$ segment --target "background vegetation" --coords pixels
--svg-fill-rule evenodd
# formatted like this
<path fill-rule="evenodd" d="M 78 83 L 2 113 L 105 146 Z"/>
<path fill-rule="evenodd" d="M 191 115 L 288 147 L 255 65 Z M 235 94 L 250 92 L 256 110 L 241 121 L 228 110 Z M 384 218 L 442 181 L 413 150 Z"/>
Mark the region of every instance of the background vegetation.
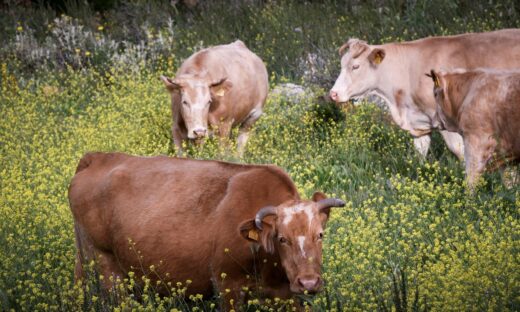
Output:
<path fill-rule="evenodd" d="M 520 224 L 519 220 L 520 188 L 504 189 L 497 174 L 487 174 L 485 184 L 471 197 L 464 189 L 462 167 L 435 136 L 433 150 L 426 160 L 417 158 L 408 135 L 389 122 L 387 113 L 371 103 L 343 110 L 317 100 L 316 96 L 329 89 L 339 70 L 338 47 L 351 36 L 374 43 L 519 26 L 520 9 L 516 1 L 302 1 L 218 0 L 202 2 L 192 9 L 169 1 L 118 1 L 97 9 L 83 2 L 65 1 L 58 7 L 5 1 L 0 16 L 0 117 L 0 310 L 32 311 L 39 310 L 125 310 L 216 309 L 214 298 L 181 298 L 186 284 L 173 285 L 172 297 L 158 298 L 149 284 L 139 291 L 144 295 L 139 302 L 129 294 L 117 299 L 103 295 L 95 278 L 87 282 L 86 291 L 72 283 L 75 252 L 72 219 L 65 194 L 78 160 L 87 151 L 121 151 L 142 155 L 173 154 L 170 131 L 171 117 L 168 97 L 157 77 L 161 74 L 173 75 L 183 59 L 202 47 L 241 39 L 264 60 L 271 74 L 271 86 L 288 81 L 304 84 L 309 93 L 300 102 L 281 96 L 270 97 L 265 114 L 256 126 L 243 158 L 237 158 L 233 150 L 226 150 L 211 141 L 200 150 L 190 150 L 191 157 L 220 159 L 249 163 L 274 163 L 286 169 L 306 197 L 317 189 L 347 199 L 347 208 L 333 212 L 324 242 L 325 291 L 312 299 L 315 310 L 377 310 L 381 311 L 472 310 L 520 310 Z M 250 308 L 263 308 L 250 301 Z M 283 302 L 273 307 L 284 310 Z M 123 286 L 134 282 L 131 277 Z"/>

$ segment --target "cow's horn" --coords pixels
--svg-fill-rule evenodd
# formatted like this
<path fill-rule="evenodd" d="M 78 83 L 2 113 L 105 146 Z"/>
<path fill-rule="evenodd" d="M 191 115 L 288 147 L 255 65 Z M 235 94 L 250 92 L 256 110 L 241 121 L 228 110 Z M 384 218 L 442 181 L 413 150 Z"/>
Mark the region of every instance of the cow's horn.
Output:
<path fill-rule="evenodd" d="M 255 224 L 258 229 L 262 230 L 262 221 L 266 216 L 271 215 L 275 215 L 277 214 L 276 209 L 274 206 L 268 206 L 264 207 L 258 211 L 255 217 Z"/>
<path fill-rule="evenodd" d="M 323 199 L 317 202 L 318 209 L 321 211 L 321 210 L 332 207 L 344 207 L 346 203 L 343 200 L 335 198 L 325 198 L 327 199 Z"/>

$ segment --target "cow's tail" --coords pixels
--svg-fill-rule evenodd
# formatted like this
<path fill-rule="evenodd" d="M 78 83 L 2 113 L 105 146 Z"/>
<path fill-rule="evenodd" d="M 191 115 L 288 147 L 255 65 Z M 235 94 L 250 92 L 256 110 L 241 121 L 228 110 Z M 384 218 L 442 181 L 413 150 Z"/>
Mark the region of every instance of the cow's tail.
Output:
<path fill-rule="evenodd" d="M 83 234 L 77 221 L 75 221 L 74 224 L 74 230 L 76 243 L 77 253 L 77 257 L 76 261 L 77 261 L 76 265 L 77 269 L 78 271 L 78 269 L 82 271 L 82 264 L 84 260 L 85 262 L 85 252 L 83 249 L 84 242 L 83 244 L 82 240 L 82 236 Z M 77 279 L 80 276 L 76 276 Z"/>
<path fill-rule="evenodd" d="M 80 255 L 82 259 L 85 259 L 85 251 L 83 248 L 86 242 L 85 241 L 85 234 L 78 222 L 74 222 L 74 229 L 76 242 L 76 246 Z"/>
<path fill-rule="evenodd" d="M 88 240 L 88 236 L 87 235 L 80 224 L 76 220 L 74 223 L 74 229 L 76 244 L 77 251 L 75 269 L 75 277 L 76 281 L 86 278 L 88 279 L 90 272 L 89 273 L 90 268 L 88 268 L 89 261 L 94 259 L 92 254 L 92 250 Z"/>

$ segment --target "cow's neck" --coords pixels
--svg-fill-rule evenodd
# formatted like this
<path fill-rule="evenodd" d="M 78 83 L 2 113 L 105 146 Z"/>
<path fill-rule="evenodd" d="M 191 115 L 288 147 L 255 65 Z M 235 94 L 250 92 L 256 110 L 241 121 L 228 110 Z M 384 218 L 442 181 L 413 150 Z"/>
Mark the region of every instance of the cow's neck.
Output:
<path fill-rule="evenodd" d="M 410 62 L 402 61 L 401 60 L 413 59 L 413 55 L 408 55 L 412 52 L 398 44 L 391 44 L 384 47 L 387 51 L 387 64 L 383 63 L 379 66 L 386 66 L 380 70 L 381 74 L 377 86 L 371 93 L 377 95 L 386 102 L 390 113 L 393 119 L 399 127 L 410 132 L 414 135 L 418 136 L 428 132 L 431 127 L 431 118 L 426 111 L 422 109 L 423 105 L 422 100 L 425 96 L 420 93 L 419 82 L 411 80 L 410 69 Z M 415 103 L 418 101 L 422 103 Z"/>
<path fill-rule="evenodd" d="M 286 274 L 282 266 L 280 257 L 276 254 L 269 254 L 259 248 L 254 256 L 253 266 L 250 271 L 256 274 L 256 278 L 260 279 L 265 286 L 268 285 L 275 288 L 288 283 L 288 279 Z"/>
<path fill-rule="evenodd" d="M 407 114 L 408 108 L 410 105 L 410 101 L 411 97 L 407 93 L 404 88 L 401 88 L 397 85 L 387 85 L 387 86 L 376 88 L 370 93 L 376 95 L 379 97 L 385 102 L 392 117 L 395 123 L 400 127 L 405 130 L 411 130 Z"/>
<path fill-rule="evenodd" d="M 270 263 L 266 263 L 262 265 L 261 274 L 261 279 L 263 286 L 264 290 L 270 289 L 276 293 L 283 292 L 284 289 L 289 289 L 290 282 L 280 262 L 274 262 Z M 274 263 L 278 263 L 275 267 Z"/>

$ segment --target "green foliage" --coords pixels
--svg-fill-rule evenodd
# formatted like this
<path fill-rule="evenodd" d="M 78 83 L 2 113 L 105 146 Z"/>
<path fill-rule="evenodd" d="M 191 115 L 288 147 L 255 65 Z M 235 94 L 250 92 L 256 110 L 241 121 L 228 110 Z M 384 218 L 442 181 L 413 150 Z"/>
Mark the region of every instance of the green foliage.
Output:
<path fill-rule="evenodd" d="M 7 58 L 15 57 L 22 60 L 25 70 L 46 67 L 63 69 L 67 66 L 107 68 L 112 65 L 118 67 L 125 66 L 135 69 L 137 64 L 144 63 L 151 67 L 173 56 L 175 66 L 199 48 L 241 39 L 266 62 L 269 71 L 278 76 L 328 86 L 336 76 L 339 66 L 337 50 L 349 37 L 357 37 L 375 43 L 415 39 L 427 36 L 483 31 L 511 27 L 520 27 L 520 7 L 514 0 L 500 1 L 405 1 L 401 0 L 383 1 L 378 0 L 364 1 L 349 0 L 305 1 L 290 0 L 282 1 L 262 1 L 258 0 L 238 1 L 201 1 L 195 9 L 187 11 L 169 1 L 122 1 L 116 6 L 99 14 L 94 14 L 91 7 L 80 1 L 65 1 L 66 15 L 59 15 L 49 7 L 7 5 L 6 10 L 0 14 L 0 26 L 4 31 L 1 35 L 0 57 Z M 173 68 L 162 68 L 169 71 Z"/>
<path fill-rule="evenodd" d="M 460 164 L 447 154 L 438 161 L 433 158 L 422 161 L 416 157 L 409 136 L 385 120 L 386 113 L 368 103 L 353 110 L 339 112 L 320 106 L 313 98 L 298 104 L 289 103 L 285 98 L 271 97 L 264 115 L 256 125 L 243 158 L 238 158 L 233 148 L 225 148 L 212 139 L 201 149 L 191 148 L 192 157 L 215 158 L 251 163 L 274 163 L 288 170 L 303 195 L 308 197 L 317 189 L 348 200 L 347 208 L 335 210 L 331 217 L 324 244 L 324 275 L 327 289 L 313 300 L 316 310 L 443 310 L 447 309 L 492 310 L 517 310 L 520 279 L 518 258 L 520 225 L 519 220 L 519 189 L 505 190 L 496 179 L 490 181 L 494 194 L 485 188 L 474 196 L 466 195 Z M 5 310 L 97 310 L 154 307 L 159 310 L 199 308 L 209 310 L 215 308 L 215 301 L 189 300 L 182 297 L 184 286 L 172 285 L 172 297 L 157 297 L 154 288 L 130 277 L 121 282 L 121 291 L 108 296 L 100 291 L 97 279 L 87 279 L 85 288 L 72 284 L 75 250 L 71 216 L 66 198 L 68 183 L 82 154 L 88 151 L 118 151 L 142 155 L 172 154 L 168 96 L 157 79 L 158 73 L 144 69 L 139 75 L 113 70 L 112 74 L 101 74 L 93 70 L 76 71 L 71 69 L 55 74 L 41 74 L 24 84 L 3 65 L 0 114 L 4 117 L 0 129 L 2 160 L 0 164 L 2 179 L 0 201 L 0 302 Z M 141 283 L 140 300 L 128 292 L 128 286 Z"/>

